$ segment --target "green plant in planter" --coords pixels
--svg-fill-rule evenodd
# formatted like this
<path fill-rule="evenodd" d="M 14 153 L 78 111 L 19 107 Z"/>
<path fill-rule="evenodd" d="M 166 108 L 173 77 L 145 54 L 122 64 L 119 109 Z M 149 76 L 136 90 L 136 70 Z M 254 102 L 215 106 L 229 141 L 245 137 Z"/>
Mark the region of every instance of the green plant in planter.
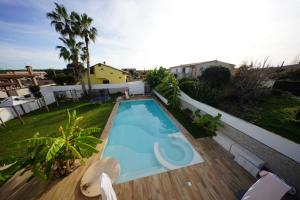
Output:
<path fill-rule="evenodd" d="M 82 164 L 84 162 L 84 158 L 90 157 L 93 153 L 97 153 L 96 145 L 101 143 L 102 141 L 91 135 L 92 134 L 100 131 L 100 128 L 88 128 L 84 129 L 79 127 L 78 123 L 81 121 L 82 117 L 78 117 L 75 110 L 71 113 L 67 109 L 68 117 L 68 122 L 65 127 L 59 127 L 57 136 L 41 137 L 37 134 L 36 134 L 31 138 L 12 144 L 17 148 L 28 149 L 28 154 L 24 157 L 20 158 L 6 170 L 0 172 L 0 179 L 6 179 L 8 176 L 13 174 L 20 169 L 25 168 L 25 170 L 31 170 L 35 176 L 37 176 L 43 179 L 47 179 L 51 173 L 51 171 L 54 176 L 59 177 L 67 175 L 73 171 L 75 167 L 75 160 L 80 159 Z"/>
<path fill-rule="evenodd" d="M 195 114 L 196 117 L 195 118 L 193 121 L 193 124 L 195 124 L 203 131 L 208 135 L 211 136 L 215 136 L 217 131 L 219 127 L 223 127 L 223 125 L 220 121 L 220 119 L 222 115 L 219 112 L 218 115 L 214 117 L 208 114 L 205 114 L 201 115 L 200 111 L 196 111 Z"/>

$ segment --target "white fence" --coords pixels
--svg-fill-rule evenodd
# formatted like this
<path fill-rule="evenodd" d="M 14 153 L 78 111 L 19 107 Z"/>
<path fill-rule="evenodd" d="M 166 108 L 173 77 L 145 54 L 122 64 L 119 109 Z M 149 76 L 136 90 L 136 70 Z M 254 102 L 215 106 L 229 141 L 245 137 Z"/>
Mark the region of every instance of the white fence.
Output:
<path fill-rule="evenodd" d="M 136 81 L 134 82 L 130 82 L 122 84 L 100 84 L 94 85 L 93 84 L 92 89 L 107 89 L 111 92 L 109 93 L 124 92 L 125 87 L 130 89 L 129 90 L 130 95 L 143 94 L 144 94 L 144 83 L 141 81 Z M 69 96 L 66 96 L 71 98 L 70 90 L 76 90 L 81 97 L 82 89 L 81 85 L 68 85 L 66 86 L 41 86 L 41 92 L 43 95 L 47 104 L 48 105 L 55 102 L 54 92 L 67 92 L 65 93 Z M 23 109 L 20 107 L 21 106 L 16 106 L 16 108 L 21 115 L 25 114 L 26 113 L 39 109 L 40 107 L 39 103 L 37 101 L 33 101 L 22 105 L 23 107 Z M 17 117 L 14 111 L 10 108 L 0 108 L 0 115 L 1 119 L 5 122 L 16 117 Z M 31 93 L 29 91 L 26 87 L 22 89 L 16 90 L 16 92 L 19 96 L 23 96 Z M 25 112 L 23 111 L 23 110 L 24 108 Z"/>
<path fill-rule="evenodd" d="M 107 89 L 111 92 L 109 93 L 124 92 L 125 87 L 126 88 L 129 88 L 129 94 L 132 95 L 140 94 L 144 94 L 144 83 L 141 81 L 133 81 L 135 82 L 131 82 L 119 84 L 96 84 L 92 85 L 92 89 Z M 82 93 L 82 89 L 81 85 L 69 85 L 65 86 L 48 86 L 44 89 L 49 91 L 50 90 L 53 92 L 58 92 L 75 90 L 81 93 Z"/>
<path fill-rule="evenodd" d="M 181 91 L 180 96 L 181 101 L 183 104 L 187 104 L 194 108 L 204 112 L 213 116 L 215 116 L 219 113 L 222 114 L 221 121 L 236 129 L 253 138 L 268 146 L 286 156 L 300 163 L 300 145 L 294 142 L 284 138 L 269 131 L 250 123 L 246 121 L 231 115 L 225 112 L 195 100 L 190 97 Z M 161 101 L 165 101 L 164 97 Z M 161 98 L 160 94 L 158 97 Z"/>
<path fill-rule="evenodd" d="M 20 105 L 16 106 L 15 107 L 21 116 L 22 115 L 31 112 L 40 108 L 41 108 L 42 105 L 36 100 L 35 100 L 24 104 L 22 104 L 22 108 Z M 5 122 L 17 117 L 15 112 L 14 112 L 12 108 L 0 108 L 0 115 L 1 119 Z M 51 93 L 43 94 L 47 105 L 54 103 L 56 101 L 54 96 L 53 92 Z"/>

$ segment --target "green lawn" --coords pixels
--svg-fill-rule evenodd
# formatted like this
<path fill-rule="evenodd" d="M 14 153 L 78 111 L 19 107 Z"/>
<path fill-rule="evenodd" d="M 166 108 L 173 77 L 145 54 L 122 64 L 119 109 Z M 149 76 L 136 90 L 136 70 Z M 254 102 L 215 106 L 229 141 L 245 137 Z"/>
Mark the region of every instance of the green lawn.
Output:
<path fill-rule="evenodd" d="M 240 108 L 237 104 L 227 102 L 226 104 L 222 105 L 221 109 L 234 115 L 244 119 L 250 122 L 284 137 L 289 139 L 297 143 L 300 143 L 300 118 L 299 114 L 300 108 L 300 101 L 290 97 L 274 96 L 270 96 L 263 101 L 257 104 L 244 106 L 244 110 Z M 295 118 L 294 112 L 298 109 L 298 114 Z M 298 118 L 298 122 L 294 120 Z"/>
<path fill-rule="evenodd" d="M 58 106 L 55 104 L 50 105 L 50 113 L 43 110 L 34 111 L 23 116 L 26 125 L 22 125 L 18 119 L 9 120 L 6 124 L 7 128 L 0 128 L 0 164 L 16 156 L 20 155 L 24 152 L 14 150 L 9 144 L 25 139 L 32 137 L 38 131 L 40 135 L 45 136 L 50 135 L 56 132 L 59 127 L 66 124 L 67 120 L 67 116 L 66 109 L 70 109 L 70 111 L 76 109 L 78 116 L 82 116 L 83 120 L 79 123 L 81 127 L 98 127 L 103 129 L 105 125 L 113 107 L 114 103 L 110 102 L 103 104 L 93 104 L 86 101 L 82 101 L 78 102 L 66 102 L 62 103 Z"/>

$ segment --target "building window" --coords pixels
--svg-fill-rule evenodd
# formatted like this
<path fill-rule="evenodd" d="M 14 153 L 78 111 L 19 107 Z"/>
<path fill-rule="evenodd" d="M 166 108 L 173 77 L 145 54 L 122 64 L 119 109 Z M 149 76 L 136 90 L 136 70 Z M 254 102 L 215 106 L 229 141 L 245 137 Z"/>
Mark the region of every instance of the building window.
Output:
<path fill-rule="evenodd" d="M 106 79 L 101 82 L 104 84 L 109 84 L 109 80 Z"/>
<path fill-rule="evenodd" d="M 91 67 L 90 70 L 90 74 L 94 74 L 94 67 Z"/>

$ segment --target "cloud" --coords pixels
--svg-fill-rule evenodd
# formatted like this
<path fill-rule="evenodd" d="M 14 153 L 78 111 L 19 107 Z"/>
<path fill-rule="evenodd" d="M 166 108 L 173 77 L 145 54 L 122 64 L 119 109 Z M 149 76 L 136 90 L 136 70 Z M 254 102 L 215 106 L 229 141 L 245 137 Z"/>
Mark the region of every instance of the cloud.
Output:
<path fill-rule="evenodd" d="M 95 44 L 91 45 L 91 64 L 104 61 L 117 67 L 129 67 L 148 68 L 161 65 L 170 66 L 185 63 L 217 59 L 239 64 L 245 59 L 262 60 L 269 55 L 271 62 L 275 64 L 284 61 L 289 62 L 299 53 L 300 43 L 298 37 L 300 33 L 300 2 L 296 0 L 283 1 L 279 0 L 253 0 L 249 1 L 231 0 L 224 1 L 220 0 L 203 1 L 199 0 L 150 0 L 110 0 L 96 1 L 92 0 L 80 1 L 63 0 L 58 2 L 64 4 L 69 11 L 73 10 L 86 13 L 93 18 L 99 34 Z M 13 2 L 25 6 L 32 6 L 45 12 L 53 10 L 54 6 L 52 2 L 44 0 L 39 1 L 29 0 L 17 0 Z M 51 40 L 46 48 L 40 50 L 41 57 L 36 57 L 40 63 L 44 62 L 46 67 L 48 60 L 48 50 L 58 45 Z M 22 28 L 14 24 L 9 24 L 8 29 L 37 33 L 39 31 L 47 33 L 46 29 L 39 30 L 34 27 L 27 27 Z M 15 56 L 18 60 L 25 59 L 22 48 L 18 48 Z M 61 66 L 62 61 L 58 61 L 57 52 L 52 50 L 51 64 L 56 58 L 57 66 Z M 31 50 L 29 57 L 33 57 L 36 52 Z M 46 19 L 42 19 L 45 23 L 49 23 Z M 1 46 L 1 53 L 5 53 Z M 29 44 L 27 49 L 32 49 Z M 53 28 L 52 34 L 56 34 Z M 11 1 L 5 0 L 6 2 L 11 3 Z"/>
<path fill-rule="evenodd" d="M 2 42 L 0 42 L 0 47 L 1 45 L 0 52 L 1 57 L 0 64 L 0 68 L 4 69 L 9 68 L 22 68 L 26 66 L 27 65 L 31 65 L 36 68 L 46 68 L 61 67 L 66 66 L 64 62 L 58 60 L 58 55 L 54 48 L 53 50 L 50 49 L 36 49 L 24 47 L 17 46 L 13 46 L 10 44 Z"/>
<path fill-rule="evenodd" d="M 5 27 L 5 31 L 13 33 L 11 32 L 13 32 L 21 34 L 45 34 L 53 36 L 56 34 L 52 31 L 47 30 L 49 29 L 41 29 L 41 28 L 36 26 L 36 24 L 31 24 L 33 25 L 21 23 L 9 22 L 7 22 L 0 20 L 0 27 Z"/>

